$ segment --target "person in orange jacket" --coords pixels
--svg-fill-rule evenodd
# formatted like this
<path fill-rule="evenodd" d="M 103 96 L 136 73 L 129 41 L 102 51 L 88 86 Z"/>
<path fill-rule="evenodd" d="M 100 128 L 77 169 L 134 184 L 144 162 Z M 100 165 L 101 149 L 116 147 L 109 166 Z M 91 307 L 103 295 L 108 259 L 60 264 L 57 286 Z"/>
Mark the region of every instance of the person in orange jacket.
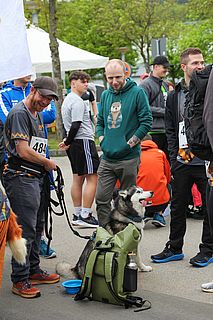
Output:
<path fill-rule="evenodd" d="M 153 224 L 157 227 L 162 227 L 167 225 L 163 216 L 163 213 L 167 207 L 170 200 L 170 194 L 168 188 L 168 186 L 171 180 L 171 176 L 170 165 L 168 161 L 164 152 L 158 148 L 157 144 L 152 141 L 152 137 L 148 135 L 141 141 L 141 148 L 142 150 L 140 160 L 140 164 L 136 184 L 145 190 L 150 190 L 154 192 L 152 200 L 152 205 L 146 207 L 144 221 L 147 222 L 151 219 Z"/>

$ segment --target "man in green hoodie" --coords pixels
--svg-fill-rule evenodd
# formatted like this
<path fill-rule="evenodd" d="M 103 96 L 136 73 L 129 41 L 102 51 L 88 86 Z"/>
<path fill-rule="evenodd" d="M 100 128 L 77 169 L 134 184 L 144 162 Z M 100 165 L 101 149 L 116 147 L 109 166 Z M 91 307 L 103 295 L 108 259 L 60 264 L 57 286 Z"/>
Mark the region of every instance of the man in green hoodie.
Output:
<path fill-rule="evenodd" d="M 109 89 L 104 91 L 101 97 L 101 104 L 97 120 L 96 133 L 99 139 L 101 148 L 103 152 L 102 158 L 98 170 L 98 181 L 96 195 L 97 213 L 99 221 L 99 225 L 103 226 L 107 223 L 107 219 L 111 209 L 111 201 L 114 187 L 118 178 L 120 182 L 120 188 L 124 190 L 131 186 L 136 184 L 136 180 L 140 157 L 140 142 L 150 129 L 152 124 L 152 117 L 147 97 L 142 88 L 138 87 L 136 83 L 130 79 L 125 79 L 125 67 L 124 62 L 118 59 L 112 59 L 107 64 L 105 68 L 105 73 L 107 81 L 109 85 Z"/>

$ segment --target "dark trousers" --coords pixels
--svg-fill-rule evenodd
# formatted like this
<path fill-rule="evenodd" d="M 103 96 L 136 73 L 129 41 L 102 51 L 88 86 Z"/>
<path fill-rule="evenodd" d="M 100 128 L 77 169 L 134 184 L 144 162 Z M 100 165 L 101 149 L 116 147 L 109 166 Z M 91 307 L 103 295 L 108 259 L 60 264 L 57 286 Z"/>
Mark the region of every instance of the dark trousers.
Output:
<path fill-rule="evenodd" d="M 152 138 L 152 141 L 155 142 L 160 150 L 164 151 L 164 152 L 166 155 L 167 159 L 169 162 L 170 164 L 170 161 L 168 149 L 168 145 L 166 135 L 165 133 L 161 133 L 159 134 L 151 134 Z"/>
<path fill-rule="evenodd" d="M 166 209 L 168 205 L 168 203 L 165 203 L 163 204 L 151 206 L 147 206 L 145 209 L 145 215 L 149 216 L 153 216 L 156 213 L 162 212 L 163 213 Z"/>
<path fill-rule="evenodd" d="M 208 182 L 207 187 L 207 209 L 209 221 L 210 226 L 210 230 L 213 237 L 213 188 L 212 184 L 211 187 Z"/>
<path fill-rule="evenodd" d="M 14 283 L 28 279 L 30 274 L 36 273 L 40 271 L 39 265 L 40 261 L 39 256 L 39 249 L 41 237 L 44 225 L 44 209 L 43 207 L 44 203 L 43 184 L 43 180 L 36 177 L 31 177 L 23 175 L 15 175 L 8 173 L 3 176 L 5 189 L 12 209 L 17 216 L 17 222 L 22 226 L 23 234 L 22 236 L 27 240 L 27 250 L 26 265 L 19 265 L 13 258 L 12 261 L 12 270 L 11 279 Z"/>
<path fill-rule="evenodd" d="M 209 222 L 206 207 L 206 193 L 207 181 L 205 169 L 205 166 L 196 166 L 182 165 L 177 168 L 173 173 L 172 187 L 171 212 L 170 233 L 169 240 L 166 245 L 177 252 L 181 252 L 183 245 L 184 241 L 184 237 L 186 230 L 186 211 L 188 203 L 188 199 L 193 183 L 196 183 L 198 189 L 201 194 L 203 205 L 203 210 L 205 210 L 205 215 L 203 223 L 202 242 L 199 246 L 200 251 L 207 254 L 213 254 L 213 237 L 210 232 Z"/>

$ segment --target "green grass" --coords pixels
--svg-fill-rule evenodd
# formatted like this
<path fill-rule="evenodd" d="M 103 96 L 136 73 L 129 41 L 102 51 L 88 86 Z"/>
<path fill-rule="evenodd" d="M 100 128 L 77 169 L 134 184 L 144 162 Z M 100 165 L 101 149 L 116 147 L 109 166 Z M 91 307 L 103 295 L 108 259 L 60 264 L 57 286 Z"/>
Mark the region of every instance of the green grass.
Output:
<path fill-rule="evenodd" d="M 50 130 L 48 133 L 48 144 L 49 150 L 57 150 L 59 149 L 58 144 L 62 141 L 58 139 L 57 140 L 57 136 L 56 133 L 52 133 Z M 99 141 L 97 137 L 95 137 L 95 140 L 96 146 L 99 146 Z"/>
<path fill-rule="evenodd" d="M 56 133 L 49 132 L 48 135 L 48 144 L 49 150 L 55 150 L 59 149 L 58 145 L 61 141 L 62 140 L 58 140 L 57 137 Z"/>

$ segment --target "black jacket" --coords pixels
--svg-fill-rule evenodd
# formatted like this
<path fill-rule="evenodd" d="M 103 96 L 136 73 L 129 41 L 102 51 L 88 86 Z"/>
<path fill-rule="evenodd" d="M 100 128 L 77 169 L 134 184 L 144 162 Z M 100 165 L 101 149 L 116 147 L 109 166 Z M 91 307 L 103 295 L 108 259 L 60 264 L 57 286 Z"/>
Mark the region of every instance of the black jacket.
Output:
<path fill-rule="evenodd" d="M 140 86 L 144 89 L 148 97 L 149 102 L 150 106 L 150 109 L 152 113 L 153 120 L 152 127 L 151 131 L 158 132 L 165 132 L 165 119 L 164 121 L 165 113 L 165 101 L 166 101 L 169 90 L 167 83 L 161 79 L 158 78 L 151 75 L 147 78 L 141 82 Z M 165 91 L 165 97 L 161 89 L 161 87 L 163 87 Z"/>
<path fill-rule="evenodd" d="M 184 102 L 185 98 L 184 97 L 188 90 L 185 86 L 183 81 L 178 83 L 173 91 L 169 93 L 167 100 L 165 114 L 165 121 L 166 135 L 168 144 L 168 148 L 172 171 L 179 168 L 180 166 L 188 164 L 189 165 L 204 165 L 204 161 L 201 160 L 196 157 L 189 163 L 184 163 L 181 161 L 177 161 L 177 159 L 179 148 L 179 122 L 183 120 L 182 114 L 184 113 Z"/>

